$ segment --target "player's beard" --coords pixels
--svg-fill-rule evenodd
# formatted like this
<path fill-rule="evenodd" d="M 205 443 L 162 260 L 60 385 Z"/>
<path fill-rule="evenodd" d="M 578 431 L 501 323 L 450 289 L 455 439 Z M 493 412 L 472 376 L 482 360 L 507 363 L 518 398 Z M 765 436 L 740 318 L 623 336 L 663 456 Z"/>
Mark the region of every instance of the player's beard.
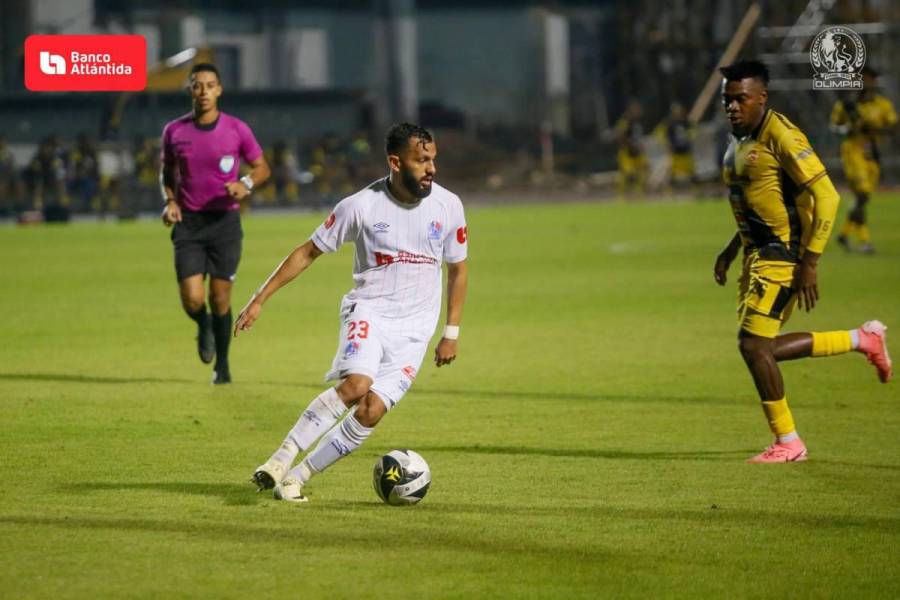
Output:
<path fill-rule="evenodd" d="M 401 175 L 401 180 L 402 184 L 412 196 L 419 199 L 423 199 L 430 195 L 433 184 L 426 186 L 421 184 L 410 171 L 404 171 Z"/>

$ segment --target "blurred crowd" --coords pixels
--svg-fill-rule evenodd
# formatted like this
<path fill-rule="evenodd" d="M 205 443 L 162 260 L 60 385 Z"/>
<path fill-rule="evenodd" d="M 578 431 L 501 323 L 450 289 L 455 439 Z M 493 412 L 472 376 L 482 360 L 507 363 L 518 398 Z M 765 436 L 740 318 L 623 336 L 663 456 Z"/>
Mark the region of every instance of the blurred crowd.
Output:
<path fill-rule="evenodd" d="M 594 139 L 577 144 L 548 130 L 539 137 L 504 137 L 501 132 L 485 130 L 476 135 L 450 129 L 438 131 L 442 143 L 441 176 L 464 190 L 511 197 L 576 195 L 631 200 L 674 197 L 723 197 L 720 170 L 729 130 L 722 116 L 697 126 L 688 120 L 684 105 L 675 101 L 661 121 L 650 120 L 640 102 L 632 100 L 611 128 Z M 159 187 L 160 146 L 158 137 L 136 138 L 130 141 L 96 141 L 91 135 L 81 134 L 68 141 L 52 134 L 35 146 L 19 145 L 12 150 L 0 136 L 0 218 L 15 218 L 22 222 L 67 220 L 72 214 L 94 214 L 102 217 L 128 218 L 162 210 Z M 273 176 L 251 195 L 246 207 L 278 207 L 327 208 L 386 173 L 382 144 L 363 130 L 350 135 L 326 134 L 313 138 L 261 140 Z"/>
<path fill-rule="evenodd" d="M 33 151 L 17 152 L 0 136 L 0 217 L 12 217 L 24 221 L 34 220 L 65 221 L 74 213 L 92 213 L 100 216 L 133 217 L 139 213 L 160 210 L 159 173 L 160 155 L 159 138 L 136 138 L 131 143 L 111 142 L 98 143 L 92 136 L 82 133 L 69 142 L 54 134 L 42 140 Z M 348 137 L 327 134 L 315 139 L 300 140 L 293 144 L 284 138 L 264 147 L 265 155 L 272 169 L 272 178 L 251 196 L 250 205 L 322 207 L 330 206 L 383 173 L 384 167 L 380 151 L 373 154 L 372 142 L 363 131 Z"/>

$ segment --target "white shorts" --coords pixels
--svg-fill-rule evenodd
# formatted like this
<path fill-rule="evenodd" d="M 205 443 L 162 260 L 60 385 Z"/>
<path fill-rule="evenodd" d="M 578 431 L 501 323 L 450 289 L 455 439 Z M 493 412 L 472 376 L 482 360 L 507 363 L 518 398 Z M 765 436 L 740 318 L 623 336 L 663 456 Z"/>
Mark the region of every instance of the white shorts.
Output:
<path fill-rule="evenodd" d="M 399 402 L 412 385 L 426 353 L 428 342 L 416 340 L 400 335 L 394 335 L 383 327 L 383 321 L 361 303 L 344 301 L 341 308 L 341 325 L 337 350 L 332 367 L 326 376 L 326 381 L 342 379 L 351 374 L 362 374 L 373 379 L 371 390 L 379 396 L 388 410 Z"/>

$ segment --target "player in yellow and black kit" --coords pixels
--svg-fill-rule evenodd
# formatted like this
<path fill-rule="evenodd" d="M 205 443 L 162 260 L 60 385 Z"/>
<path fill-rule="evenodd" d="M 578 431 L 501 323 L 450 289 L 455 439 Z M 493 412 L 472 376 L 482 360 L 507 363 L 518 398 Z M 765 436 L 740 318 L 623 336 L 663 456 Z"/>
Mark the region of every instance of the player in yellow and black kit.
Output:
<path fill-rule="evenodd" d="M 808 450 L 796 432 L 777 361 L 841 354 L 857 349 L 874 364 L 883 383 L 891 377 L 891 365 L 886 346 L 884 324 L 871 320 L 857 329 L 819 333 L 779 334 L 797 302 L 808 311 L 818 302 L 817 262 L 825 247 L 835 219 L 839 198 L 822 164 L 803 133 L 784 116 L 767 108 L 768 69 L 758 61 L 744 61 L 721 69 L 724 78 L 721 98 L 734 134 L 725 155 L 723 173 L 738 231 L 717 257 L 714 268 L 715 280 L 723 286 L 729 266 L 743 247 L 744 259 L 738 297 L 739 349 L 754 380 L 775 442 L 749 462 L 768 463 L 806 460 Z"/>
<path fill-rule="evenodd" d="M 687 187 L 694 183 L 695 177 L 695 171 L 693 155 L 693 141 L 696 136 L 696 128 L 688 119 L 683 106 L 676 102 L 671 105 L 669 116 L 659 124 L 654 131 L 654 135 L 663 140 L 668 149 L 670 161 L 670 186 Z"/>
<path fill-rule="evenodd" d="M 882 134 L 897 124 L 898 119 L 895 109 L 889 100 L 876 92 L 877 74 L 873 69 L 867 67 L 862 70 L 864 89 L 854 100 L 840 100 L 834 105 L 831 115 L 832 126 L 845 137 L 841 145 L 841 156 L 846 178 L 856 198 L 855 207 L 850 211 L 838 238 L 839 244 L 850 250 L 850 236 L 855 234 L 860 243 L 859 250 L 866 253 L 873 251 L 866 219 L 865 209 L 870 194 L 877 190 L 880 174 L 878 145 Z"/>
<path fill-rule="evenodd" d="M 635 191 L 640 197 L 644 194 L 648 168 L 648 163 L 643 146 L 643 139 L 644 132 L 641 122 L 642 110 L 639 103 L 631 101 L 624 114 L 617 122 L 614 129 L 619 150 L 617 154 L 618 174 L 617 182 L 619 197 L 623 198 L 631 191 Z"/>

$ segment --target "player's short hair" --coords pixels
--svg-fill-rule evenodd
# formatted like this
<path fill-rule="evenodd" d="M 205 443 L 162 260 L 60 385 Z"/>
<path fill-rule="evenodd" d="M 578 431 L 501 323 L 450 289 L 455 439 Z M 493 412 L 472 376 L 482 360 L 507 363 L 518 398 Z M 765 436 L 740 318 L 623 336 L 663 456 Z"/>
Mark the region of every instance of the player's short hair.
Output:
<path fill-rule="evenodd" d="M 200 72 L 213 72 L 216 76 L 217 80 L 221 81 L 221 77 L 217 68 L 214 64 L 205 62 L 203 63 L 198 63 L 193 65 L 190 71 L 190 77 Z"/>
<path fill-rule="evenodd" d="M 385 138 L 385 146 L 386 154 L 391 155 L 396 155 L 408 146 L 410 138 L 417 138 L 426 142 L 433 142 L 433 136 L 428 130 L 421 126 L 406 122 L 393 125 L 388 131 Z"/>
<path fill-rule="evenodd" d="M 720 71 L 726 81 L 739 81 L 746 78 L 751 78 L 759 80 L 766 88 L 769 82 L 769 72 L 768 68 L 763 62 L 756 60 L 743 60 L 730 65 L 721 67 Z"/>

